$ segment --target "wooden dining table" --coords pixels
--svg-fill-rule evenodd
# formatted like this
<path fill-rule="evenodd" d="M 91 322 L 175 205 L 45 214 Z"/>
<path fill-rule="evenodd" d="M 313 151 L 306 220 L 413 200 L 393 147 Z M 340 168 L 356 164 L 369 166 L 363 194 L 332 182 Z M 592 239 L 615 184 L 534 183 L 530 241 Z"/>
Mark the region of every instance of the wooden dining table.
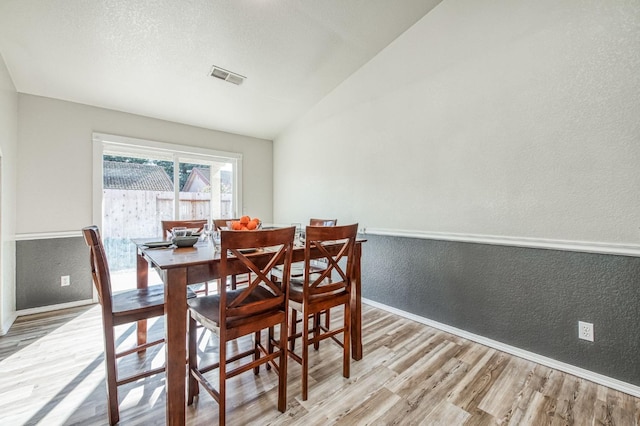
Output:
<path fill-rule="evenodd" d="M 171 425 L 185 425 L 185 407 L 187 314 L 186 291 L 187 285 L 205 282 L 220 278 L 219 267 L 220 255 L 210 242 L 201 242 L 190 248 L 150 248 L 144 245 L 155 239 L 133 239 L 137 247 L 137 288 L 147 288 L 149 266 L 155 267 L 164 283 L 165 305 L 166 400 L 166 424 Z M 363 357 L 361 327 L 361 255 L 363 239 L 358 239 L 355 246 L 355 260 L 352 272 L 351 314 L 351 351 L 353 359 L 359 360 Z M 292 262 L 305 261 L 304 246 L 296 247 L 292 254 Z M 228 264 L 231 273 L 238 274 L 249 272 L 231 258 Z M 138 341 L 146 341 L 146 321 L 140 321 L 138 325 Z M 311 258 L 320 258 L 320 252 L 312 250 Z M 329 244 L 324 246 L 331 253 L 333 247 Z M 336 244 L 336 250 L 340 245 Z"/>

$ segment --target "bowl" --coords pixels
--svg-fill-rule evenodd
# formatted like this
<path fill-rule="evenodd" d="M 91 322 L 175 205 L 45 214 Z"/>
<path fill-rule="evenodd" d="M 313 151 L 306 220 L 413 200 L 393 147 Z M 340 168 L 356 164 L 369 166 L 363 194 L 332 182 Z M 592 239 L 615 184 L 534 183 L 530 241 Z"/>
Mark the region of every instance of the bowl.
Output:
<path fill-rule="evenodd" d="M 177 246 L 178 247 L 191 247 L 199 240 L 199 236 L 185 236 L 183 237 L 176 237 L 172 239 L 173 244 Z"/>

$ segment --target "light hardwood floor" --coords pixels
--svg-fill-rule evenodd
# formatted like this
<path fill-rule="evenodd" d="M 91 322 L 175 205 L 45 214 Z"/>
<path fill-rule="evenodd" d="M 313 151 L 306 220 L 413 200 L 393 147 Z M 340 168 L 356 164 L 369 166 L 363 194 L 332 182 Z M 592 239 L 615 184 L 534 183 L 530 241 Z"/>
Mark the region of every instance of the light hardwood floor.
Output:
<path fill-rule="evenodd" d="M 376 425 L 406 424 L 443 425 L 638 425 L 640 418 L 640 400 L 630 396 L 578 378 L 495 350 L 368 306 L 363 307 L 364 360 L 352 362 L 351 379 L 341 377 L 340 348 L 325 340 L 318 352 L 311 350 L 310 386 L 308 401 L 300 401 L 300 365 L 289 361 L 288 408 L 284 414 L 276 410 L 276 378 L 274 373 L 262 370 L 258 377 L 248 372 L 229 381 L 228 424 L 289 425 L 371 424 Z M 90 306 L 17 319 L 7 336 L 0 337 L 0 425 L 62 424 L 107 425 L 102 336 L 99 306 Z M 164 425 L 164 375 L 120 387 L 121 425 Z M 192 425 L 217 424 L 217 405 L 205 392 L 187 411 L 187 424 Z M 117 328 L 118 342 L 126 347 L 134 337 L 134 327 Z M 163 350 L 149 350 L 145 363 L 159 364 L 163 362 Z M 141 362 L 136 355 L 123 361 L 123 368 L 133 369 Z M 162 320 L 150 325 L 151 334 L 162 334 Z M 213 344 L 208 335 L 201 335 L 200 348 L 205 349 Z M 251 343 L 245 339 L 239 346 Z"/>

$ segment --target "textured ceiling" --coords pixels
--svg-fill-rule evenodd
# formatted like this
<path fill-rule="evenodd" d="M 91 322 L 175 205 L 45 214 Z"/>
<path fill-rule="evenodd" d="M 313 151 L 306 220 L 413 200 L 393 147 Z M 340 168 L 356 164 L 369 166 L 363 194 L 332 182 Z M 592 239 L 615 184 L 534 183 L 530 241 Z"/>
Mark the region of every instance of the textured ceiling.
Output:
<path fill-rule="evenodd" d="M 437 5 L 441 0 L 148 0 L 0 0 L 0 50 L 18 92 L 66 100 L 224 131 L 271 139 Z M 248 77 L 240 87 L 208 76 L 212 64 Z"/>

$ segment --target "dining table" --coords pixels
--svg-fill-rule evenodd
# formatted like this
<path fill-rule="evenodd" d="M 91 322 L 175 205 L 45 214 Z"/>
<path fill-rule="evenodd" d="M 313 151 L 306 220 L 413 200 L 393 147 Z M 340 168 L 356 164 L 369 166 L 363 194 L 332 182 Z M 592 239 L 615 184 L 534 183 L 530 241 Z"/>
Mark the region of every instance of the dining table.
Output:
<path fill-rule="evenodd" d="M 186 376 L 187 294 L 186 289 L 188 285 L 206 282 L 220 278 L 220 252 L 216 251 L 211 241 L 200 241 L 192 247 L 177 248 L 173 247 L 160 247 L 150 243 L 158 240 L 150 238 L 138 238 L 131 240 L 137 245 L 137 288 L 144 288 L 148 286 L 148 277 L 149 265 L 157 270 L 164 284 L 165 309 L 166 399 L 166 425 L 184 425 L 186 412 L 185 402 Z M 351 352 L 353 360 L 360 360 L 363 355 L 362 345 L 361 300 L 361 259 L 362 245 L 366 240 L 357 238 L 354 251 L 354 263 L 351 273 L 352 286 L 351 295 Z M 248 272 L 240 262 L 234 262 L 231 257 L 227 265 L 230 274 L 240 274 Z M 292 252 L 292 262 L 301 262 L 305 260 L 304 245 L 297 245 Z M 146 341 L 146 320 L 138 322 L 138 342 Z M 332 254 L 336 254 L 341 244 L 329 244 L 323 246 Z M 311 258 L 321 258 L 321 253 L 317 250 L 311 250 Z M 260 256 L 259 252 L 252 255 Z"/>

